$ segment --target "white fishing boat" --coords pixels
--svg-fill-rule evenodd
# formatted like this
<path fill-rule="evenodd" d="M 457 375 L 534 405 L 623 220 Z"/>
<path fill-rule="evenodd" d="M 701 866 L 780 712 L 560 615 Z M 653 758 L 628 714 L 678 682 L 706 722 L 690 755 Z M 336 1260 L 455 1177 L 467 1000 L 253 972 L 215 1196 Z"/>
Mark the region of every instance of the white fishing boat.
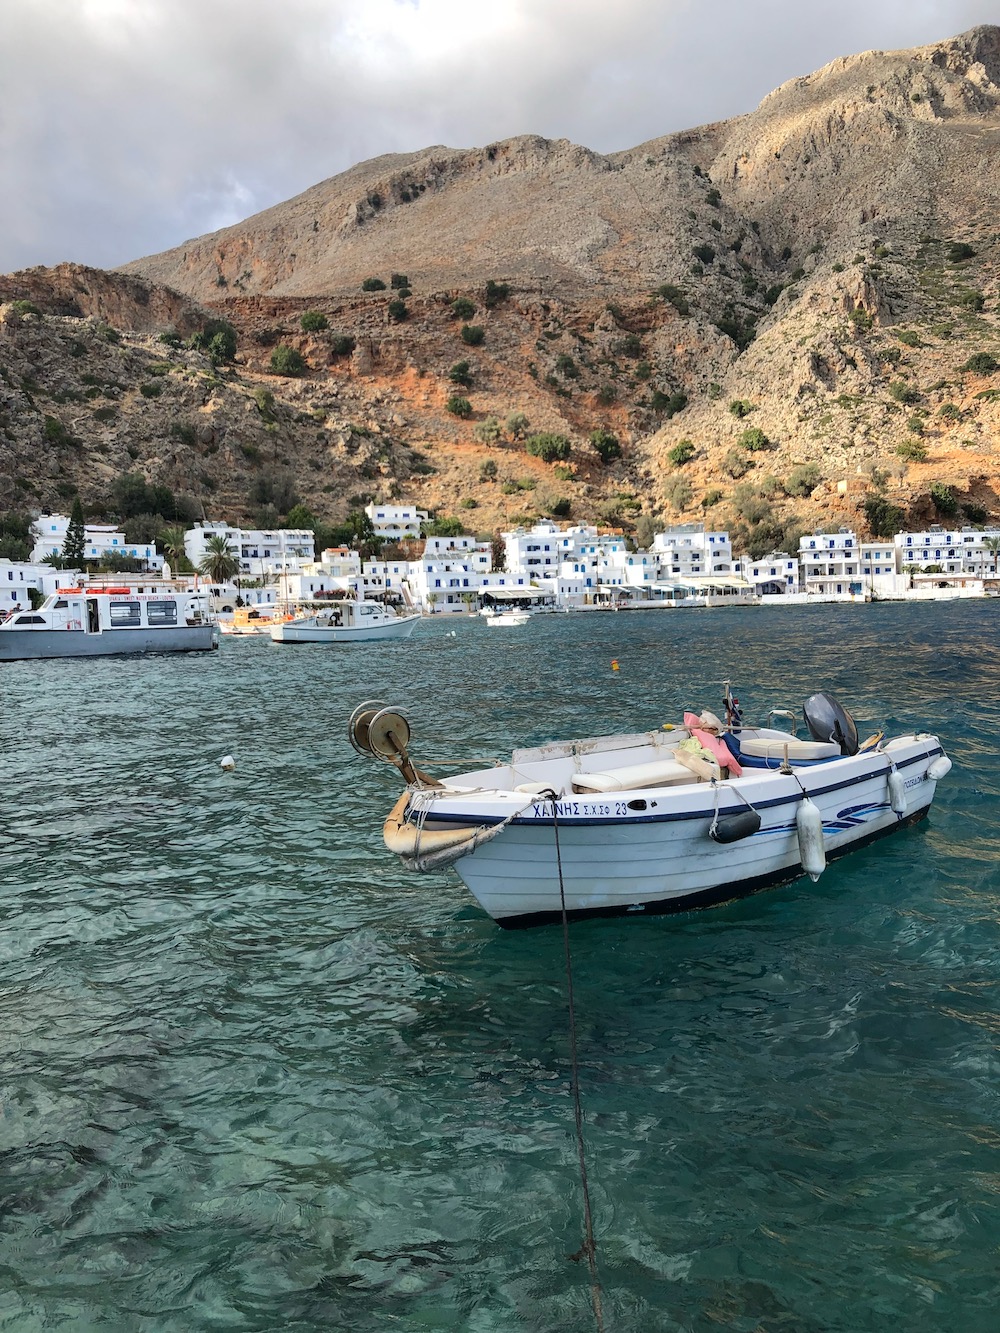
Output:
<path fill-rule="evenodd" d="M 419 614 L 399 615 L 391 608 L 374 601 L 344 599 L 317 610 L 309 611 L 283 623 L 272 625 L 269 633 L 275 643 L 343 643 L 404 638 L 410 635 L 421 618 Z"/>
<path fill-rule="evenodd" d="M 494 613 L 486 616 L 486 624 L 491 627 L 518 627 L 527 624 L 532 615 L 527 611 L 510 609 Z"/>
<path fill-rule="evenodd" d="M 95 589 L 75 587 L 59 589 L 36 609 L 13 614 L 0 625 L 0 661 L 31 659 L 199 651 L 217 648 L 216 628 L 205 593 L 172 591 L 139 593 L 125 587 Z"/>
<path fill-rule="evenodd" d="M 437 780 L 416 768 L 408 754 L 410 728 L 400 711 L 369 702 L 354 710 L 350 738 L 357 751 L 395 764 L 408 784 L 384 824 L 384 841 L 409 870 L 428 871 L 452 865 L 483 908 L 504 927 L 520 927 L 568 918 L 669 913 L 728 901 L 807 874 L 815 881 L 830 861 L 923 818 L 951 764 L 936 736 L 920 732 L 887 739 L 879 732 L 861 744 L 851 715 L 827 694 L 814 694 L 802 708 L 809 736 L 805 740 L 775 728 L 744 726 L 729 692 L 725 725 L 711 713 L 685 714 L 685 726 L 644 733 L 561 742 L 515 751 L 506 763 Z"/>

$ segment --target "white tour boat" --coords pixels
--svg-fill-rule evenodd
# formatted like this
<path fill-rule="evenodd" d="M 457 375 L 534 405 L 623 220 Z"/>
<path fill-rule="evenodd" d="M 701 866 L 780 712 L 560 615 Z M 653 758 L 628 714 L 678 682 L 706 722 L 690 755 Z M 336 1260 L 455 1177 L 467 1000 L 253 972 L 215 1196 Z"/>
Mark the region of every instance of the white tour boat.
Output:
<path fill-rule="evenodd" d="M 206 595 L 195 592 L 161 591 L 140 594 L 126 587 L 112 588 L 64 588 L 49 596 L 38 609 L 13 613 L 0 626 L 0 661 L 47 658 L 103 656 L 124 654 L 204 651 L 217 647 L 216 627 L 208 608 Z"/>
<path fill-rule="evenodd" d="M 384 841 L 409 870 L 429 871 L 451 864 L 486 911 L 503 926 L 518 927 L 569 918 L 674 912 L 719 903 L 806 875 L 818 879 L 828 861 L 923 818 L 951 764 L 937 737 L 922 732 L 885 739 L 879 732 L 860 745 L 854 720 L 827 694 L 815 694 L 803 708 L 809 739 L 768 727 L 743 727 L 736 702 L 727 694 L 727 724 L 710 713 L 685 714 L 685 726 L 646 733 L 553 743 L 514 752 L 508 762 L 436 781 L 416 768 L 408 756 L 409 726 L 399 710 L 363 703 L 351 717 L 350 738 L 357 751 L 395 764 L 408 784 L 384 824 Z"/>
<path fill-rule="evenodd" d="M 334 602 L 320 610 L 311 611 L 270 628 L 271 639 L 277 643 L 336 643 L 403 638 L 410 635 L 422 617 L 418 614 L 401 616 L 389 607 L 374 601 L 346 599 Z"/>

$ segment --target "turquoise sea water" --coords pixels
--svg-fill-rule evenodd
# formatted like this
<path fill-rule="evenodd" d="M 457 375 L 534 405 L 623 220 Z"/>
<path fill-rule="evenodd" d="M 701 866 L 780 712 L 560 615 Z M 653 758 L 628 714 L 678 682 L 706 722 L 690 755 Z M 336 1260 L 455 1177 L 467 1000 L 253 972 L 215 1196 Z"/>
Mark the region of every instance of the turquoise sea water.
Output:
<path fill-rule="evenodd" d="M 571 929 L 586 1144 L 607 1330 L 619 1333 L 995 1330 L 1000 1289 L 1000 954 L 1000 630 L 995 602 L 551 616 L 514 631 L 437 616 L 405 643 L 341 649 L 228 640 L 211 656 L 10 664 L 0 670 L 0 880 L 0 1329 L 434 1330 L 575 1332 L 594 1328 L 586 1265 L 569 1259 L 584 1238 L 572 1109 L 561 929 L 501 932 L 450 873 L 409 877 L 381 845 L 381 821 L 400 789 L 394 770 L 355 757 L 344 732 L 352 705 L 372 696 L 410 707 L 416 758 L 491 758 L 543 739 L 654 727 L 692 706 L 718 709 L 727 676 L 752 717 L 828 688 L 854 712 L 861 730 L 932 729 L 956 762 L 926 822 L 831 866 L 824 875 L 721 908 L 670 918 L 579 923 Z M 239 767 L 226 776 L 217 759 L 230 751 Z"/>

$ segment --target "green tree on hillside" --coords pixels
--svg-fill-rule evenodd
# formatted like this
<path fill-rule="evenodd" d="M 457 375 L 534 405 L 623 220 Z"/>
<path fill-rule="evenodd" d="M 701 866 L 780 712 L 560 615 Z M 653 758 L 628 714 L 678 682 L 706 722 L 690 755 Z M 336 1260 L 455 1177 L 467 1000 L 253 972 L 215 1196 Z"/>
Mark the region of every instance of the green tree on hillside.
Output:
<path fill-rule="evenodd" d="M 82 568 L 84 559 L 85 541 L 85 528 L 84 517 L 81 500 L 78 495 L 74 500 L 62 552 L 62 558 L 67 567 Z"/>

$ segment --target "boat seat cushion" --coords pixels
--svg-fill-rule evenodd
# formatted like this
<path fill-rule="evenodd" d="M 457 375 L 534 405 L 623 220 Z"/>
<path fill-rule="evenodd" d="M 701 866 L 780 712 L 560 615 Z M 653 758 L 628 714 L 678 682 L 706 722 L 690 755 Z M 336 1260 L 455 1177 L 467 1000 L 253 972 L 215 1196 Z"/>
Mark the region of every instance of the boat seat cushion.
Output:
<path fill-rule="evenodd" d="M 841 757 L 840 747 L 837 743 L 800 740 L 790 737 L 787 741 L 773 738 L 745 738 L 740 737 L 740 753 L 752 757 L 772 759 L 779 761 L 783 760 L 787 748 L 789 761 L 813 761 Z"/>
<path fill-rule="evenodd" d="M 598 772 L 574 774 L 572 788 L 577 792 L 610 792 L 643 788 L 686 784 L 698 781 L 698 776 L 682 764 L 668 759 Z"/>

